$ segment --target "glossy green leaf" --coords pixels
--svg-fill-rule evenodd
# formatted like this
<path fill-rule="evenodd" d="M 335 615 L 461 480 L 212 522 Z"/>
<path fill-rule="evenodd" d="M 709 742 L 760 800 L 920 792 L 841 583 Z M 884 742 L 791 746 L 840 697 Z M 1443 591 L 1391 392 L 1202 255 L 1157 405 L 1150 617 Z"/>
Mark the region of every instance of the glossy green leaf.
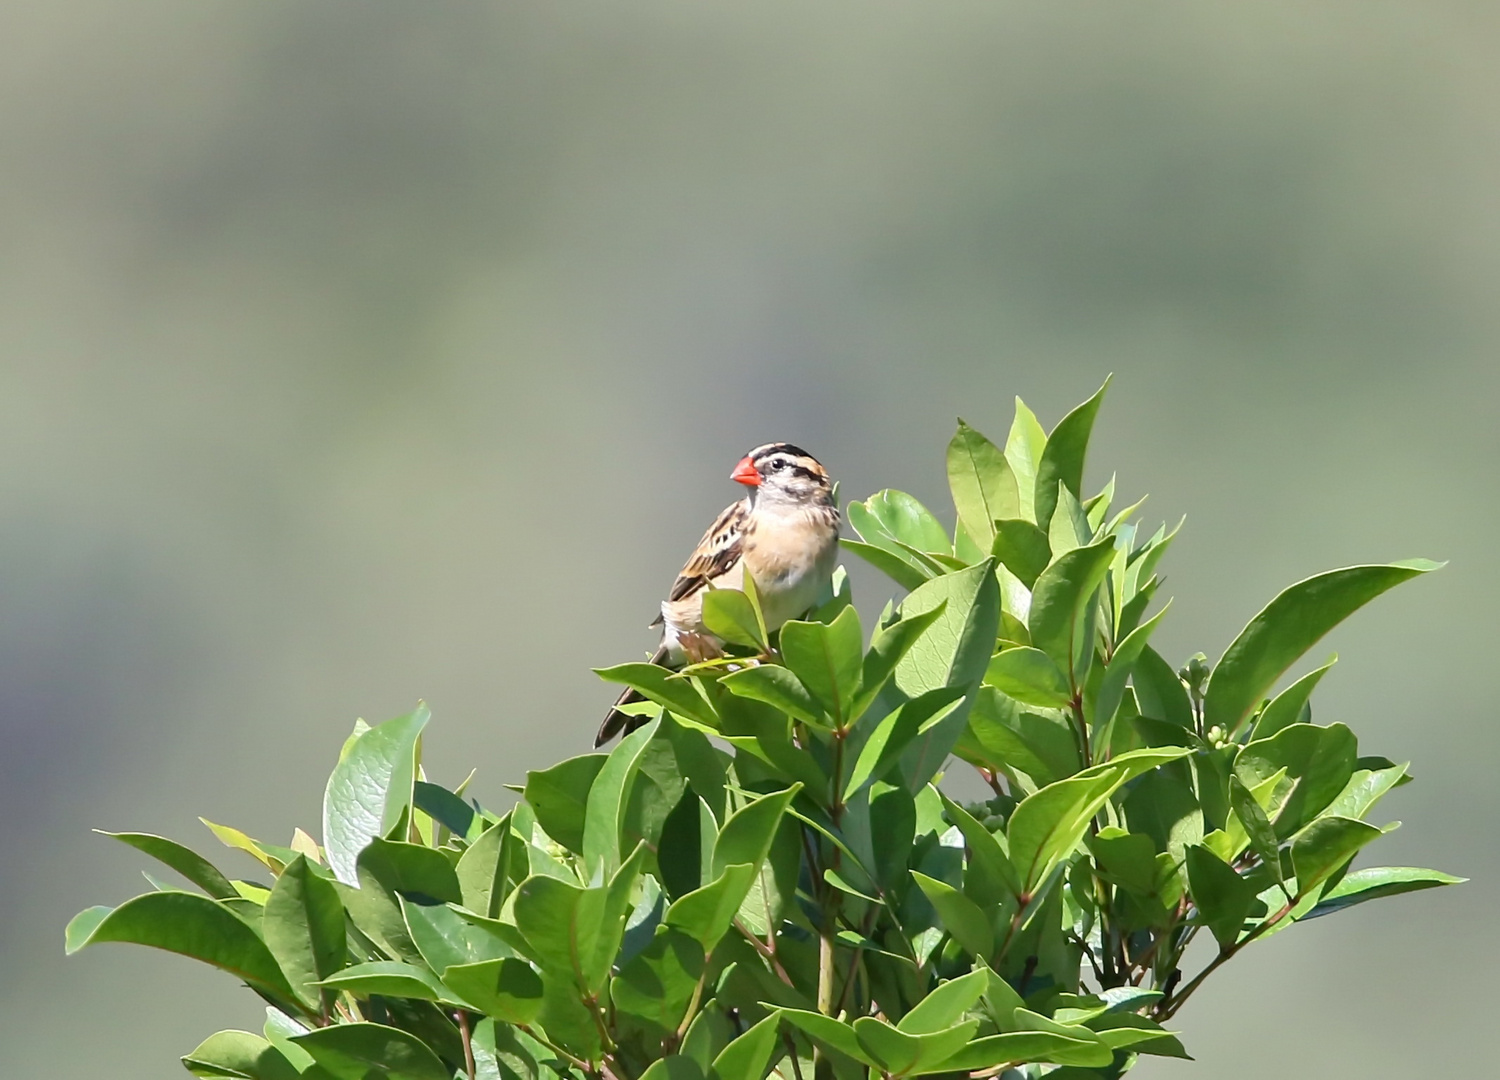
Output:
<path fill-rule="evenodd" d="M 933 1034 L 952 1027 L 977 1003 L 988 986 L 990 974 L 986 969 L 976 969 L 968 974 L 942 983 L 931 991 L 897 1023 L 898 1030 L 911 1035 Z"/>
<path fill-rule="evenodd" d="M 711 1075 L 717 1080 L 761 1080 L 779 1043 L 779 1018 L 773 1014 L 760 1021 L 725 1045 L 712 1062 Z"/>
<path fill-rule="evenodd" d="M 334 885 L 312 871 L 305 857 L 297 856 L 277 879 L 265 904 L 262 922 L 262 933 L 264 940 L 300 1001 L 313 1010 L 320 1008 L 320 995 L 317 984 L 343 966 L 347 958 L 345 913 Z"/>
<path fill-rule="evenodd" d="M 103 835 L 112 837 L 151 856 L 169 867 L 200 888 L 211 897 L 220 899 L 238 896 L 238 891 L 220 871 L 196 852 L 171 840 L 151 834 L 132 832 L 110 832 L 95 830 Z"/>
<path fill-rule="evenodd" d="M 463 799 L 441 786 L 418 779 L 414 784 L 414 806 L 425 813 L 455 836 L 464 839 L 471 839 L 470 833 L 481 820 L 472 807 L 465 803 Z"/>
<path fill-rule="evenodd" d="M 691 999 L 704 970 L 704 948 L 693 936 L 669 926 L 660 926 L 650 943 L 623 967 L 611 984 L 610 993 L 617 1009 L 648 1021 L 666 1031 L 675 1032 L 686 1014 Z"/>
<path fill-rule="evenodd" d="M 763 664 L 731 673 L 720 680 L 720 684 L 736 695 L 765 703 L 800 721 L 818 726 L 826 726 L 823 710 L 807 689 L 790 669 L 776 664 Z"/>
<path fill-rule="evenodd" d="M 1192 891 L 1192 896 L 1202 919 L 1222 947 L 1233 945 L 1240 935 L 1246 919 L 1257 902 L 1257 889 L 1206 847 L 1194 845 L 1186 848 L 1186 867 Z"/>
<path fill-rule="evenodd" d="M 468 964 L 508 957 L 515 953 L 510 939 L 515 935 L 503 935 L 493 920 L 476 920 L 461 913 L 456 907 L 439 904 L 424 904 L 402 900 L 400 905 L 410 939 L 429 968 L 435 972 L 441 972 L 451 966 Z"/>
<path fill-rule="evenodd" d="M 1087 448 L 1096 414 L 1110 381 L 1108 377 L 1096 393 L 1065 416 L 1049 435 L 1036 471 L 1035 486 L 1035 522 L 1043 528 L 1050 524 L 1060 482 L 1077 497 L 1081 497 L 1083 474 Z"/>
<path fill-rule="evenodd" d="M 1090 821 L 1108 798 L 1127 778 L 1125 769 L 1107 769 L 1095 775 L 1078 777 L 1053 783 L 1022 800 L 1011 816 L 1007 829 L 1010 857 L 1025 894 L 1032 895 L 1052 869 L 1081 839 Z"/>
<path fill-rule="evenodd" d="M 990 552 L 1030 589 L 1051 560 L 1052 552 L 1048 534 L 1026 519 L 1000 519 L 994 523 L 995 533 Z"/>
<path fill-rule="evenodd" d="M 978 683 L 993 651 L 999 620 L 999 590 L 994 575 L 994 561 L 990 559 L 971 568 L 933 580 L 905 597 L 900 609 L 903 620 L 942 607 L 942 614 L 919 636 L 895 668 L 895 685 L 910 698 L 940 687 Z"/>
<path fill-rule="evenodd" d="M 704 594 L 702 616 L 703 622 L 707 629 L 728 643 L 753 648 L 763 652 L 769 649 L 761 621 L 749 596 L 739 589 L 721 587 L 709 590 Z"/>
<path fill-rule="evenodd" d="M 1013 647 L 996 654 L 990 661 L 984 677 L 984 682 L 1021 703 L 1043 707 L 1058 708 L 1067 706 L 1071 699 L 1071 691 L 1065 674 L 1047 653 L 1032 647 Z"/>
<path fill-rule="evenodd" d="M 1085 639 L 1084 631 L 1089 622 L 1086 612 L 1114 557 L 1114 539 L 1107 537 L 1096 544 L 1078 548 L 1062 555 L 1039 576 L 1033 590 L 1028 623 L 1032 644 L 1052 657 L 1063 671 L 1080 680 L 1087 666 L 1093 643 Z"/>
<path fill-rule="evenodd" d="M 453 997 L 430 971 L 422 967 L 398 961 L 373 961 L 350 966 L 323 980 L 322 986 L 338 991 L 346 991 L 361 996 L 377 995 L 433 1001 L 452 1001 Z"/>
<path fill-rule="evenodd" d="M 209 1080 L 220 1078 L 243 1078 L 247 1080 L 297 1080 L 300 1072 L 269 1042 L 260 1036 L 245 1031 L 227 1030 L 215 1033 L 181 1059 L 185 1068 L 195 1076 Z"/>
<path fill-rule="evenodd" d="M 952 555 L 953 547 L 946 530 L 932 513 L 908 493 L 890 489 L 876 493 L 864 502 L 863 507 L 879 524 L 886 535 L 918 551 Z M 861 535 L 870 540 L 870 536 L 861 528 Z M 854 517 L 853 504 L 851 508 L 851 522 Z"/>
<path fill-rule="evenodd" d="M 883 1072 L 892 1077 L 915 1076 L 938 1070 L 935 1066 L 949 1058 L 968 1041 L 978 1026 L 977 1021 L 971 1021 L 945 1030 L 922 1035 L 908 1034 L 875 1017 L 863 1016 L 852 1021 L 856 1038 L 869 1055 L 878 1061 Z"/>
<path fill-rule="evenodd" d="M 1284 838 L 1321 813 L 1344 789 L 1353 775 L 1357 756 L 1357 743 L 1350 729 L 1340 723 L 1324 727 L 1306 724 L 1293 724 L 1266 740 L 1250 743 L 1239 751 L 1234 764 L 1234 771 L 1249 788 L 1257 785 L 1284 767 L 1291 783 L 1273 807 L 1277 835 Z"/>
<path fill-rule="evenodd" d="M 543 982 L 529 964 L 519 958 L 498 958 L 473 963 L 449 966 L 442 973 L 442 983 L 455 994 L 487 1015 L 510 1024 L 528 1024 L 535 1020 L 543 1007 Z"/>
<path fill-rule="evenodd" d="M 492 918 L 498 915 L 501 903 L 509 893 L 510 885 L 526 875 L 521 849 L 525 842 L 512 830 L 512 813 L 507 813 L 498 823 L 485 830 L 461 856 L 455 869 L 460 888 L 463 906 L 474 912 Z"/>
<path fill-rule="evenodd" d="M 328 864 L 338 879 L 351 887 L 357 885 L 356 862 L 361 851 L 371 840 L 387 835 L 412 805 L 417 742 L 431 715 L 424 703 L 411 713 L 376 726 L 361 734 L 332 772 L 325 792 L 323 810 L 323 837 Z"/>
<path fill-rule="evenodd" d="M 851 716 L 858 717 L 864 714 L 890 679 L 903 659 L 917 641 L 946 611 L 946 601 L 941 601 L 936 605 L 920 613 L 905 613 L 901 619 L 887 626 L 877 629 L 872 638 L 871 645 L 863 660 L 859 690 L 851 709 Z"/>
<path fill-rule="evenodd" d="M 878 1064 L 858 1040 L 852 1026 L 829 1016 L 805 1010 L 782 1008 L 776 1015 L 781 1019 L 798 1028 L 817 1041 L 844 1055 L 869 1066 L 879 1068 Z"/>
<path fill-rule="evenodd" d="M 899 760 L 908 746 L 933 725 L 941 723 L 960 706 L 964 693 L 963 687 L 941 687 L 905 702 L 882 719 L 862 746 L 845 786 L 844 797 L 846 802 L 866 784 L 882 779 Z"/>
<path fill-rule="evenodd" d="M 1432 870 L 1406 867 L 1380 867 L 1362 869 L 1348 873 L 1332 888 L 1327 891 L 1313 909 L 1301 917 L 1301 921 L 1333 913 L 1373 899 L 1464 882 L 1465 878 L 1456 877 Z"/>
<path fill-rule="evenodd" d="M 357 869 L 367 872 L 392 892 L 431 899 L 435 901 L 459 903 L 463 898 L 453 865 L 441 852 L 421 845 L 377 839 L 370 842 L 357 859 Z"/>
<path fill-rule="evenodd" d="M 905 551 L 891 551 L 873 544 L 843 538 L 840 542 L 844 549 L 856 554 L 884 573 L 904 589 L 913 590 L 932 578 L 933 573 Z"/>
<path fill-rule="evenodd" d="M 514 903 L 515 920 L 520 931 L 541 959 L 544 975 L 567 975 L 578 986 L 596 994 L 602 988 L 620 943 L 623 920 L 606 919 L 606 888 L 581 889 L 550 877 L 532 876 L 518 887 Z"/>
<path fill-rule="evenodd" d="M 1230 775 L 1228 785 L 1230 806 L 1244 831 L 1251 847 L 1278 882 L 1283 881 L 1278 839 L 1269 819 L 1258 801 L 1237 775 Z"/>
<path fill-rule="evenodd" d="M 1284 590 L 1252 620 L 1229 647 L 1213 670 L 1205 695 L 1205 724 L 1235 731 L 1287 669 L 1331 629 L 1363 605 L 1397 584 L 1441 566 L 1423 559 L 1385 565 L 1362 565 L 1331 571 L 1311 577 Z"/>
<path fill-rule="evenodd" d="M 1293 869 L 1296 876 L 1299 896 L 1305 896 L 1342 866 L 1366 844 L 1383 835 L 1379 828 L 1357 820 L 1330 816 L 1317 819 L 1292 838 L 1291 853 Z"/>
<path fill-rule="evenodd" d="M 1381 769 L 1355 769 L 1345 787 L 1326 808 L 1325 812 L 1331 815 L 1362 819 L 1382 797 L 1406 778 L 1408 765 L 1404 763 Z"/>
<path fill-rule="evenodd" d="M 422 1080 L 451 1080 L 451 1073 L 421 1039 L 402 1030 L 374 1023 L 362 1022 L 320 1028 L 291 1038 L 291 1042 L 311 1055 L 315 1062 L 336 1080 Z"/>
<path fill-rule="evenodd" d="M 1020 500 L 1016 479 L 1002 451 L 980 433 L 960 419 L 957 431 L 947 448 L 947 471 L 949 484 L 960 525 L 980 548 L 988 550 L 995 539 L 996 519 L 1014 519 L 1020 515 Z"/>
<path fill-rule="evenodd" d="M 624 736 L 609 755 L 588 791 L 581 851 L 587 873 L 592 876 L 600 872 L 609 877 L 621 866 L 626 851 L 634 848 L 636 843 L 625 839 L 624 830 L 632 784 L 640 768 L 648 747 L 658 728 L 658 722 L 653 721 Z"/>
<path fill-rule="evenodd" d="M 668 908 L 665 918 L 666 924 L 677 928 L 697 940 L 705 951 L 711 951 L 725 933 L 755 879 L 756 867 L 750 864 L 734 864 L 726 867 L 715 881 L 678 899 Z"/>
<path fill-rule="evenodd" d="M 1268 738 L 1286 727 L 1297 722 L 1310 722 L 1309 700 L 1314 689 L 1336 661 L 1336 655 L 1325 665 L 1301 677 L 1271 700 L 1256 719 L 1251 734 L 1251 741 Z"/>
<path fill-rule="evenodd" d="M 787 806 L 801 789 L 801 784 L 793 784 L 791 788 L 755 799 L 729 817 L 715 840 L 712 859 L 712 876 L 718 878 L 733 864 L 748 864 L 757 870 L 767 856 Z"/>
<path fill-rule="evenodd" d="M 551 837 L 568 850 L 582 854 L 584 826 L 589 790 L 609 755 L 596 753 L 567 759 L 545 770 L 527 772 L 524 796 L 536 816 L 536 820 Z"/>
<path fill-rule="evenodd" d="M 68 954 L 85 946 L 106 942 L 124 942 L 149 946 L 191 957 L 222 969 L 280 1000 L 292 1000 L 294 992 L 269 949 L 253 930 L 218 901 L 187 892 L 155 892 L 135 897 L 115 908 L 90 908 L 72 919 L 65 934 Z"/>
<path fill-rule="evenodd" d="M 791 621 L 782 626 L 779 641 L 782 659 L 831 719 L 835 728 L 845 727 L 852 720 L 851 707 L 860 683 L 863 661 L 863 637 L 857 610 L 848 606 L 831 624 Z"/>
<path fill-rule="evenodd" d="M 1106 1066 L 1113 1061 L 1113 1052 L 1092 1032 L 1079 1028 L 1085 1035 L 1078 1037 L 1052 1032 L 1018 1031 L 989 1036 L 971 1041 L 941 1065 L 943 1072 L 968 1072 L 991 1069 L 1007 1063 L 1044 1062 L 1063 1063 L 1087 1067 Z"/>
<path fill-rule="evenodd" d="M 1186 689 L 1175 669 L 1147 644 L 1142 648 L 1132 669 L 1131 680 L 1142 715 L 1185 729 L 1193 729 L 1194 723 L 1191 702 Z"/>
<path fill-rule="evenodd" d="M 995 941 L 989 919 L 974 901 L 946 883 L 913 870 L 911 876 L 938 914 L 943 926 L 960 946 L 976 958 L 988 960 L 994 951 Z"/>
<path fill-rule="evenodd" d="M 690 679 L 675 675 L 671 670 L 655 664 L 636 662 L 595 669 L 595 674 L 602 680 L 631 687 L 650 700 L 662 705 L 682 717 L 712 728 L 718 728 L 718 720 L 709 704 Z"/>
<path fill-rule="evenodd" d="M 1047 441 L 1045 432 L 1032 411 L 1017 396 L 1013 423 L 1009 431 L 1004 453 L 1017 481 L 1021 517 L 1036 523 L 1035 500 L 1036 476 Z"/>

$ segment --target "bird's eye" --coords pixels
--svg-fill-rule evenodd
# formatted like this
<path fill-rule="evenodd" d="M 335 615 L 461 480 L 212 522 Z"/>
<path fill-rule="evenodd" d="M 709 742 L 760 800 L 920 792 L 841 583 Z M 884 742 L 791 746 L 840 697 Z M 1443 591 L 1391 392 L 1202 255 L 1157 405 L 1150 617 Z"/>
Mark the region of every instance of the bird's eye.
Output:
<path fill-rule="evenodd" d="M 770 471 L 782 471 L 788 464 L 787 459 L 781 458 L 773 458 L 769 464 Z"/>

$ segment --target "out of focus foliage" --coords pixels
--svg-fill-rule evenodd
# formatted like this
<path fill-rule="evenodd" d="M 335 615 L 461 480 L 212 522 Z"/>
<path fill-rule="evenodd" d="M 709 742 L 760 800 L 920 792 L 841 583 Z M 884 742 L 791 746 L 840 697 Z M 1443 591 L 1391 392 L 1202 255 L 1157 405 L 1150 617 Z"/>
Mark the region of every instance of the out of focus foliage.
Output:
<path fill-rule="evenodd" d="M 678 674 L 635 662 L 599 672 L 646 695 L 645 724 L 614 747 L 529 774 L 519 803 L 501 815 L 427 779 L 420 764 L 427 709 L 352 734 L 326 787 L 321 844 L 300 830 L 285 849 L 212 824 L 217 837 L 258 861 L 265 881 L 233 880 L 185 846 L 140 832 L 113 834 L 184 876 L 198 892 L 164 884 L 115 908 L 91 907 L 68 926 L 67 948 L 123 940 L 180 952 L 225 969 L 267 1001 L 264 1032 L 219 1031 L 182 1059 L 195 1076 L 275 1080 L 763 1080 L 864 1080 L 940 1073 L 1067 1080 L 1119 1077 L 1143 1054 L 1186 1056 L 1166 1024 L 1208 975 L 1247 946 L 1304 921 L 1377 898 L 1458 881 L 1429 869 L 1351 867 L 1363 848 L 1389 830 L 1366 822 L 1378 799 L 1409 780 L 1406 765 L 1361 753 L 1348 726 L 1313 724 L 1310 697 L 1326 665 L 1268 697 L 1283 675 L 1334 625 L 1386 589 L 1435 567 L 1426 561 L 1347 567 L 1294 584 L 1261 610 L 1214 665 L 1198 654 L 1177 669 L 1151 647 L 1159 564 L 1175 533 L 1139 530 L 1113 490 L 1084 494 L 1084 458 L 1101 391 L 1046 433 L 1022 403 L 1003 448 L 961 423 L 946 456 L 957 519 L 952 531 L 909 495 L 888 490 L 847 508 L 856 551 L 910 591 L 865 629 L 842 575 L 821 608 L 767 636 L 753 589 L 712 593 L 705 618 L 739 655 Z M 980 770 L 995 796 L 964 806 L 940 791 L 941 770 L 956 759 Z M 1197 973 L 1183 972 L 1185 949 L 1202 934 L 1218 947 Z"/>

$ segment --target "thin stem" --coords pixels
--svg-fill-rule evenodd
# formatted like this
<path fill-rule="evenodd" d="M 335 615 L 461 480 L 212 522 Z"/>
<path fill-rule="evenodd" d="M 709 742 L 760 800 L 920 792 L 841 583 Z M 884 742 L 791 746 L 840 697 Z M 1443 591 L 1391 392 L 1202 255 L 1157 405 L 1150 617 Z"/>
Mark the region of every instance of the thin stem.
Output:
<path fill-rule="evenodd" d="M 832 1016 L 834 971 L 835 961 L 832 936 L 828 927 L 819 937 L 819 968 L 817 1002 L 817 1009 L 821 1014 Z"/>
<path fill-rule="evenodd" d="M 1295 904 L 1289 902 L 1268 919 L 1257 926 L 1241 940 L 1228 946 L 1222 946 L 1217 956 L 1196 976 L 1186 984 L 1177 995 L 1162 999 L 1161 1019 L 1170 1019 L 1199 986 L 1219 967 L 1246 946 L 1281 921 L 1290 911 Z"/>
<path fill-rule="evenodd" d="M 695 1016 L 696 1012 L 701 1001 L 706 979 L 710 968 L 711 954 L 705 954 L 703 968 L 696 983 L 687 1009 L 673 1039 L 674 1049 L 680 1044 Z"/>
<path fill-rule="evenodd" d="M 792 1070 L 796 1080 L 803 1080 L 798 1052 L 795 1041 L 790 1033 L 784 1031 L 783 1036 L 792 1064 Z"/>
<path fill-rule="evenodd" d="M 467 1011 L 458 1009 L 454 1014 L 460 1030 L 464 1053 L 466 1070 L 469 1080 L 476 1080 L 476 1065 L 472 1045 L 471 1031 Z"/>

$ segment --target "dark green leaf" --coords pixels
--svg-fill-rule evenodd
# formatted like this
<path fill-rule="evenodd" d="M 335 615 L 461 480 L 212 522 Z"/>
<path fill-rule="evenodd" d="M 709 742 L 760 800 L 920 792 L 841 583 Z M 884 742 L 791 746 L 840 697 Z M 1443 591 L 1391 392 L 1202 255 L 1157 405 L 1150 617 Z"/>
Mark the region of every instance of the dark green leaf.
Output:
<path fill-rule="evenodd" d="M 1363 605 L 1395 585 L 1442 565 L 1424 560 L 1384 565 L 1364 565 L 1331 571 L 1309 578 L 1284 590 L 1246 626 L 1214 668 L 1205 696 L 1205 723 L 1229 731 L 1236 730 L 1285 671 L 1332 628 Z"/>
<path fill-rule="evenodd" d="M 1460 883 L 1468 880 L 1432 870 L 1402 867 L 1380 867 L 1363 869 L 1346 874 L 1334 887 L 1327 891 L 1312 910 L 1301 917 L 1301 921 L 1332 913 L 1374 899 L 1419 890 Z"/>
<path fill-rule="evenodd" d="M 115 838 L 157 859 L 206 892 L 209 896 L 220 899 L 239 896 L 238 891 L 218 869 L 195 852 L 171 840 L 150 834 L 131 832 L 114 833 L 96 830 L 103 835 Z"/>
<path fill-rule="evenodd" d="M 69 955 L 87 945 L 113 941 L 145 945 L 188 956 L 220 968 L 276 998 L 289 1001 L 295 995 L 270 951 L 258 935 L 230 910 L 212 899 L 185 892 L 155 892 L 136 897 L 114 909 L 92 908 L 80 913 L 69 925 L 65 936 Z"/>
<path fill-rule="evenodd" d="M 469 833 L 479 819 L 472 808 L 454 793 L 438 785 L 417 780 L 414 785 L 414 801 L 416 808 L 422 811 L 449 830 L 456 837 L 470 839 Z"/>
<path fill-rule="evenodd" d="M 904 589 L 914 590 L 935 575 L 917 560 L 904 551 L 894 552 L 873 544 L 842 538 L 841 543 L 843 548 L 856 554 L 884 573 Z"/>
<path fill-rule="evenodd" d="M 963 687 L 942 687 L 906 701 L 893 712 L 882 718 L 861 749 L 845 785 L 844 798 L 846 802 L 866 784 L 879 780 L 892 768 L 912 741 L 932 726 L 940 723 L 959 707 L 964 691 Z"/>
<path fill-rule="evenodd" d="M 1131 682 L 1135 690 L 1138 704 L 1142 715 L 1186 729 L 1193 728 L 1192 707 L 1186 688 L 1174 669 L 1153 649 L 1148 645 L 1142 648 L 1132 669 Z"/>
<path fill-rule="evenodd" d="M 195 1076 L 209 1080 L 220 1078 L 245 1078 L 249 1080 L 298 1080 L 298 1070 L 270 1043 L 262 1037 L 243 1031 L 227 1030 L 215 1033 L 182 1058 L 183 1065 Z"/>
<path fill-rule="evenodd" d="M 325 793 L 323 811 L 323 837 L 329 866 L 338 879 L 348 885 L 357 887 L 356 860 L 368 841 L 386 835 L 411 808 L 416 764 L 416 748 L 420 733 L 431 717 L 425 703 L 409 714 L 373 727 L 358 737 L 331 774 Z"/>
<path fill-rule="evenodd" d="M 1205 847 L 1196 845 L 1186 848 L 1186 867 L 1192 891 L 1192 896 L 1202 919 L 1222 947 L 1228 947 L 1237 940 L 1252 909 L 1257 903 L 1257 889 Z"/>
<path fill-rule="evenodd" d="M 1044 529 L 1050 523 L 1056 503 L 1058 484 L 1062 483 L 1077 497 L 1081 497 L 1083 473 L 1087 448 L 1095 417 L 1110 381 L 1108 377 L 1098 391 L 1061 420 L 1048 437 L 1037 468 L 1035 482 L 1035 522 Z"/>
<path fill-rule="evenodd" d="M 631 788 L 659 724 L 653 721 L 624 736 L 609 755 L 588 791 L 582 846 L 585 868 L 590 877 L 599 872 L 610 877 L 620 866 L 626 851 L 634 849 L 636 843 L 624 835 Z"/>
<path fill-rule="evenodd" d="M 460 903 L 462 895 L 453 865 L 441 852 L 421 845 L 377 839 L 370 842 L 360 854 L 357 864 L 359 869 L 366 871 L 390 891 L 420 898 L 429 898 L 434 901 Z"/>
<path fill-rule="evenodd" d="M 946 610 L 946 600 L 919 614 L 910 614 L 887 626 L 877 629 L 863 661 L 859 692 L 850 711 L 852 716 L 856 718 L 864 714 L 893 674 L 899 664 L 916 642 Z"/>
<path fill-rule="evenodd" d="M 500 906 L 509 892 L 510 885 L 527 875 L 522 850 L 524 842 L 512 829 L 512 813 L 507 813 L 498 823 L 485 830 L 461 856 L 456 867 L 463 905 L 478 914 L 493 918 L 499 914 Z M 578 839 L 581 847 L 581 826 Z"/>
<path fill-rule="evenodd" d="M 277 879 L 265 904 L 262 922 L 264 940 L 301 1002 L 314 1011 L 320 1009 L 320 994 L 316 984 L 342 967 L 347 958 L 345 914 L 334 885 L 311 870 L 305 857 L 297 856 Z"/>
<path fill-rule="evenodd" d="M 450 1072 L 426 1044 L 414 1036 L 398 1029 L 378 1024 L 361 1022 L 321 1028 L 291 1038 L 291 1042 L 305 1051 L 336 1080 L 422 1080 L 451 1080 Z"/>
<path fill-rule="evenodd" d="M 690 935 L 668 926 L 661 926 L 648 946 L 634 957 L 611 983 L 611 995 L 617 1009 L 649 1021 L 665 1031 L 675 1032 L 685 1015 L 694 991 L 704 971 L 704 950 L 702 945 Z"/>
<path fill-rule="evenodd" d="M 1282 875 L 1278 841 L 1274 830 L 1264 810 L 1241 780 L 1238 775 L 1230 775 L 1228 785 L 1230 806 L 1243 828 L 1252 848 L 1279 883 L 1283 880 Z"/>
<path fill-rule="evenodd" d="M 943 926 L 958 944 L 977 959 L 988 960 L 993 953 L 995 942 L 989 919 L 976 903 L 961 892 L 946 883 L 913 870 L 911 876 L 937 912 Z"/>
<path fill-rule="evenodd" d="M 602 988 L 618 948 L 623 931 L 622 920 L 607 920 L 606 915 L 606 890 L 602 888 L 581 889 L 552 878 L 534 875 L 519 886 L 514 903 L 515 923 L 542 961 L 543 973 L 548 976 L 566 974 L 579 987 L 595 994 Z"/>
<path fill-rule="evenodd" d="M 490 920 L 476 921 L 463 915 L 454 907 L 402 901 L 401 906 L 409 935 L 427 966 L 437 973 L 449 967 L 509 957 L 514 951 L 509 941 L 498 933 L 495 925 Z"/>

